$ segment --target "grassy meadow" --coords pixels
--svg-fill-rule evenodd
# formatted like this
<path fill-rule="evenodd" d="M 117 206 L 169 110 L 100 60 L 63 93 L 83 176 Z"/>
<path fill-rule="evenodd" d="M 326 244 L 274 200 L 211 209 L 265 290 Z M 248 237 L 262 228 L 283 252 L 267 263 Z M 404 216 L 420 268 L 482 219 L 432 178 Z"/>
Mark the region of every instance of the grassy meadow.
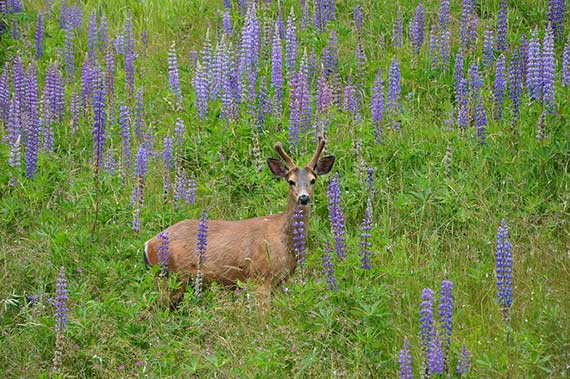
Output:
<path fill-rule="evenodd" d="M 201 52 L 208 33 L 213 47 L 222 39 L 223 0 L 80 1 L 83 19 L 74 33 L 74 76 L 65 72 L 65 32 L 60 23 L 62 2 L 25 1 L 23 11 L 5 15 L 6 30 L 0 37 L 0 64 L 8 68 L 19 55 L 26 71 L 32 61 L 37 65 L 40 99 L 48 66 L 55 63 L 65 79 L 65 107 L 63 118 L 45 126 L 53 132 L 53 148 L 39 150 L 36 176 L 26 177 L 25 140 L 21 140 L 21 165 L 12 165 L 8 120 L 0 118 L 0 374 L 1 378 L 400 378 L 399 356 L 405 336 L 409 342 L 414 377 L 424 377 L 425 354 L 420 347 L 420 297 L 424 288 L 434 289 L 434 317 L 437 321 L 441 280 L 453 281 L 453 330 L 446 373 L 431 377 L 500 378 L 569 378 L 570 372 L 570 87 L 561 84 L 563 50 L 568 34 L 555 41 L 555 108 L 543 114 L 543 138 L 537 138 L 545 105 L 523 91 L 519 122 L 513 120 L 510 97 L 505 94 L 502 120 L 493 119 L 495 68 L 483 64 L 483 34 L 488 27 L 496 28 L 500 0 L 476 1 L 477 36 L 470 48 L 464 50 L 466 79 L 469 66 L 478 63 L 483 84 L 480 94 L 489 119 L 485 129 L 458 126 L 453 67 L 460 44 L 461 0 L 450 1 L 450 60 L 447 67 L 431 67 L 429 43 L 430 27 L 438 24 L 440 1 L 425 1 L 425 41 L 417 54 L 411 46 L 408 27 L 419 1 L 336 0 L 335 17 L 321 33 L 313 27 L 314 1 L 308 1 L 309 21 L 302 28 L 302 1 L 280 0 L 283 23 L 292 10 L 296 16 L 298 50 L 297 71 L 304 51 L 316 53 L 316 70 L 308 85 L 311 101 L 315 104 L 322 52 L 327 46 L 331 29 L 338 36 L 338 71 L 342 93 L 350 78 L 362 80 L 356 91 L 360 117 L 336 104 L 327 110 L 326 153 L 337 155 L 332 174 L 317 179 L 308 238 L 306 266 L 274 291 L 270 310 L 262 315 L 256 301 L 255 282 L 244 283 L 234 292 L 212 284 L 196 299 L 190 287 L 176 311 L 159 306 L 158 269 L 146 269 L 141 255 L 144 242 L 177 221 L 199 218 L 204 209 L 211 219 L 235 220 L 282 212 L 287 206 L 287 184 L 273 177 L 264 158 L 278 156 L 273 147 L 278 140 L 291 152 L 288 70 L 283 60 L 283 111 L 266 114 L 263 130 L 257 127 L 257 104 L 245 95 L 234 120 L 223 120 L 221 99 L 210 99 L 206 117 L 199 118 L 194 80 L 198 68 L 190 56 Z M 104 155 L 114 157 L 109 169 L 94 170 L 93 104 L 80 107 L 77 131 L 73 130 L 70 104 L 74 88 L 81 91 L 81 70 L 88 53 L 88 19 L 92 11 L 107 17 L 109 41 L 120 35 L 130 14 L 134 40 L 134 90 L 143 92 L 142 118 L 150 149 L 140 216 L 140 232 L 134 232 L 131 196 L 138 183 L 133 166 L 141 140 L 135 135 L 136 97 L 128 92 L 122 54 L 115 53 L 113 104 L 106 116 Z M 332 240 L 326 185 L 337 172 L 341 184 L 340 201 L 346 226 L 347 259 L 333 258 L 338 290 L 328 290 L 322 262 L 325 243 Z M 393 130 L 389 113 L 381 124 L 382 138 L 375 138 L 371 110 L 372 88 L 379 68 L 388 92 L 390 64 L 397 58 L 401 73 L 401 130 Z M 177 164 L 196 180 L 196 203 L 174 205 L 172 188 L 164 195 L 163 139 L 174 135 L 177 117 L 185 123 L 184 139 L 177 139 Z M 536 25 L 541 42 L 546 30 L 547 1 L 508 1 L 507 67 L 523 33 L 530 39 Z M 497 229 L 504 218 L 508 225 L 512 256 L 512 303 L 509 320 L 505 322 L 497 297 L 495 262 Z M 63 265 L 69 285 L 68 320 L 63 336 L 61 368 L 53 370 L 56 341 L 55 282 Z M 130 108 L 132 163 L 125 172 L 120 171 L 122 146 L 118 114 L 121 101 Z M 371 269 L 361 269 L 361 224 L 370 198 L 373 219 Z M 270 98 L 274 95 L 271 85 L 271 44 L 261 43 L 256 86 L 265 78 Z M 312 129 L 301 132 L 292 156 L 301 165 L 309 160 L 315 148 Z M 178 102 L 169 85 L 168 50 L 175 41 L 182 100 Z M 273 26 L 278 13 L 278 1 L 257 1 L 256 12 L 259 23 Z M 231 2 L 232 44 L 237 48 L 246 16 L 236 0 Z M 45 15 L 43 56 L 35 60 L 35 30 L 39 11 Z M 403 20 L 403 47 L 392 46 L 393 27 L 399 11 Z M 460 375 L 455 369 L 463 344 L 469 352 L 470 370 Z M 367 60 L 360 67 L 354 55 L 360 39 Z M 359 4 L 363 13 L 363 26 L 359 31 L 352 14 Z M 98 52 L 95 59 L 105 74 L 105 52 Z M 367 168 L 373 168 L 372 183 L 366 182 Z M 178 286 L 174 277 L 169 278 L 170 287 Z M 495 63 L 501 53 L 493 51 Z M 174 184 L 174 170 L 168 174 Z"/>

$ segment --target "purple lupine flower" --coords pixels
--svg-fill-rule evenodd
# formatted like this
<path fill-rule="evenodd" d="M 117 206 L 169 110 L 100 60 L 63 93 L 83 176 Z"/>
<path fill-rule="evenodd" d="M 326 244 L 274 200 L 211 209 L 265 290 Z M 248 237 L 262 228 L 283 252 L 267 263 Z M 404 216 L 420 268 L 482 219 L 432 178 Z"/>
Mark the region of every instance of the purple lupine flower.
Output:
<path fill-rule="evenodd" d="M 456 371 L 461 376 L 464 374 L 468 373 L 470 370 L 470 355 L 466 348 L 465 344 L 463 344 L 462 347 L 460 355 L 458 359 Z"/>
<path fill-rule="evenodd" d="M 372 255 L 371 249 L 372 247 L 371 237 L 372 237 L 371 231 L 373 226 L 372 221 L 372 204 L 369 199 L 364 217 L 361 224 L 360 247 L 360 254 L 361 268 L 366 269 L 370 269 L 370 258 Z"/>
<path fill-rule="evenodd" d="M 317 113 L 321 115 L 327 113 L 330 109 L 332 105 L 332 91 L 330 87 L 327 82 L 325 69 L 323 68 L 319 77 L 317 81 L 316 107 Z"/>
<path fill-rule="evenodd" d="M 96 66 L 95 75 L 93 97 L 93 108 L 94 122 L 93 127 L 94 149 L 94 161 L 97 168 L 99 170 L 103 163 L 103 155 L 105 140 L 106 108 L 104 83 L 101 70 Z"/>
<path fill-rule="evenodd" d="M 168 52 L 168 68 L 170 89 L 176 97 L 179 102 L 182 101 L 182 97 L 181 92 L 179 75 L 177 59 L 176 51 L 175 42 L 173 41 Z"/>
<path fill-rule="evenodd" d="M 164 179 L 163 188 L 165 194 L 169 193 L 171 188 L 170 173 L 173 167 L 173 144 L 171 136 L 169 135 L 164 137 L 163 148 L 163 154 L 162 154 L 164 166 L 164 170 L 163 175 Z"/>
<path fill-rule="evenodd" d="M 570 40 L 568 40 L 565 45 L 564 48 L 562 56 L 562 80 L 561 82 L 562 86 L 570 86 Z"/>
<path fill-rule="evenodd" d="M 493 66 L 494 56 L 494 33 L 493 29 L 489 28 L 484 31 L 483 54 L 483 61 L 485 68 L 489 68 Z"/>
<path fill-rule="evenodd" d="M 38 93 L 37 70 L 35 63 L 33 61 L 28 69 L 27 78 L 27 112 L 29 124 L 25 130 L 26 144 L 26 177 L 31 178 L 35 176 L 37 169 L 37 163 L 39 143 L 40 122 L 38 112 Z"/>
<path fill-rule="evenodd" d="M 71 22 L 66 22 L 64 32 L 64 51 L 65 69 L 67 76 L 67 81 L 72 83 L 75 72 L 75 56 L 74 47 L 75 43 L 74 40 L 75 36 L 73 26 Z"/>
<path fill-rule="evenodd" d="M 10 72 L 11 68 L 9 63 L 6 62 L 3 69 L 2 73 L 0 76 L 0 121 L 5 124 L 9 114 L 10 100 Z"/>
<path fill-rule="evenodd" d="M 44 32 L 44 15 L 41 11 L 38 15 L 36 24 L 35 35 L 36 50 L 35 51 L 35 59 L 39 59 L 43 56 Z"/>
<path fill-rule="evenodd" d="M 453 324 L 452 320 L 453 316 L 453 305 L 454 301 L 453 294 L 453 283 L 448 280 L 443 280 L 441 284 L 441 288 L 439 304 L 439 322 L 440 342 L 443 359 L 444 370 L 446 371 L 449 366 L 449 354 L 451 343 L 451 339 L 453 328 Z"/>
<path fill-rule="evenodd" d="M 206 256 L 205 256 L 207 248 L 208 236 L 208 216 L 207 211 L 203 210 L 200 215 L 197 231 L 196 253 L 198 257 L 198 265 L 199 269 L 202 269 L 205 262 Z"/>
<path fill-rule="evenodd" d="M 486 111 L 482 99 L 478 99 L 477 104 L 475 110 L 475 120 L 477 135 L 479 138 L 482 145 L 486 144 L 486 129 L 488 122 Z"/>
<path fill-rule="evenodd" d="M 476 16 L 474 13 L 473 5 L 473 0 L 462 0 L 462 7 L 460 27 L 460 35 L 461 47 L 466 50 L 471 46 L 472 42 L 472 26 L 473 20 Z"/>
<path fill-rule="evenodd" d="M 547 25 L 543 41 L 542 62 L 542 97 L 545 108 L 550 112 L 554 112 L 556 107 L 555 92 L 555 73 L 556 67 L 554 45 L 554 38 L 553 31 L 550 25 Z"/>
<path fill-rule="evenodd" d="M 239 85 L 238 72 L 233 51 L 232 45 L 230 44 L 227 49 L 227 53 L 223 57 L 224 61 L 223 65 L 224 69 L 222 73 L 222 92 L 221 97 L 222 103 L 221 118 L 229 122 L 229 120 L 237 120 L 239 115 L 239 91 L 240 93 Z"/>
<path fill-rule="evenodd" d="M 262 77 L 260 81 L 259 88 L 257 96 L 257 107 L 256 127 L 259 133 L 263 133 L 265 126 L 265 119 L 267 115 L 271 113 L 271 105 L 269 101 L 266 83 L 266 78 Z"/>
<path fill-rule="evenodd" d="M 304 215 L 305 209 L 299 206 L 294 209 L 292 228 L 292 244 L 293 252 L 301 269 L 305 269 L 306 249 L 306 237 Z"/>
<path fill-rule="evenodd" d="M 176 120 L 175 129 L 174 133 L 175 137 L 174 143 L 176 152 L 179 153 L 183 146 L 185 141 L 186 130 L 184 122 L 181 118 L 177 118 Z"/>
<path fill-rule="evenodd" d="M 277 24 L 276 23 L 273 36 L 272 45 L 271 78 L 271 86 L 274 91 L 274 98 L 273 107 L 275 115 L 280 115 L 282 111 L 283 84 L 282 61 L 282 51 L 281 42 L 279 37 L 279 33 Z"/>
<path fill-rule="evenodd" d="M 109 43 L 108 28 L 108 23 L 106 18 L 105 15 L 101 15 L 99 25 L 97 39 L 97 46 L 100 52 L 103 53 L 107 51 L 108 43 Z"/>
<path fill-rule="evenodd" d="M 329 201 L 328 211 L 329 209 L 329 218 L 335 242 L 335 248 L 337 259 L 340 261 L 345 259 L 346 255 L 346 229 L 345 225 L 344 214 L 340 205 L 340 182 L 339 175 L 337 172 L 331 179 L 329 184 L 327 193 Z"/>
<path fill-rule="evenodd" d="M 28 97 L 28 85 L 29 87 L 28 79 L 24 70 L 23 62 L 19 53 L 17 53 L 13 66 L 13 79 L 14 95 L 20 104 L 20 107 L 23 112 L 29 112 Z"/>
<path fill-rule="evenodd" d="M 207 116 L 208 112 L 208 96 L 209 92 L 208 87 L 208 77 L 207 72 L 203 69 L 202 65 L 198 62 L 195 73 L 193 81 L 194 86 L 196 95 L 195 97 L 197 113 L 202 122 Z"/>
<path fill-rule="evenodd" d="M 239 72 L 242 79 L 242 89 L 247 96 L 250 111 L 253 115 L 255 104 L 254 99 L 255 99 L 258 68 L 260 45 L 260 40 L 261 30 L 260 23 L 256 14 L 256 7 L 252 4 L 248 10 L 242 32 L 241 49 L 241 53 L 239 61 Z"/>
<path fill-rule="evenodd" d="M 435 25 L 432 25 L 430 32 L 430 41 L 429 45 L 430 51 L 430 58 L 431 66 L 432 70 L 436 70 L 439 64 L 440 43 L 441 43 L 440 39 L 440 35 L 439 35 Z"/>
<path fill-rule="evenodd" d="M 224 9 L 229 10 L 231 10 L 232 6 L 232 4 L 231 0 L 225 0 L 223 1 L 224 7 Z"/>
<path fill-rule="evenodd" d="M 440 40 L 440 57 L 441 65 L 445 71 L 449 67 L 450 55 L 450 31 L 448 30 L 443 30 L 441 31 Z"/>
<path fill-rule="evenodd" d="M 192 176 L 186 179 L 185 186 L 185 191 L 184 196 L 185 204 L 190 204 L 194 205 L 195 204 L 197 185 L 196 181 L 193 175 Z"/>
<path fill-rule="evenodd" d="M 231 15 L 229 10 L 225 10 L 223 14 L 223 29 L 224 33 L 230 37 L 232 36 L 232 24 Z"/>
<path fill-rule="evenodd" d="M 424 13 L 425 13 L 423 5 L 422 0 L 420 0 L 416 8 L 414 18 L 411 22 L 410 29 L 410 40 L 413 48 L 417 54 L 423 45 L 424 41 L 424 30 L 425 26 L 424 21 L 425 18 Z"/>
<path fill-rule="evenodd" d="M 68 310 L 69 312 L 68 304 L 69 294 L 67 281 L 64 267 L 62 266 L 60 269 L 59 274 L 56 280 L 55 312 L 55 328 L 56 334 L 63 334 L 67 330 L 68 322 Z"/>
<path fill-rule="evenodd" d="M 523 34 L 520 39 L 519 50 L 520 63 L 522 74 L 522 86 L 525 87 L 527 82 L 528 61 L 529 59 L 529 42 L 527 39 L 526 34 Z"/>
<path fill-rule="evenodd" d="M 296 67 L 297 53 L 297 45 L 296 24 L 296 20 L 295 13 L 292 7 L 287 22 L 285 41 L 285 56 L 286 66 L 289 72 L 294 72 Z"/>
<path fill-rule="evenodd" d="M 223 83 L 223 73 L 226 68 L 227 70 L 227 63 L 229 58 L 228 55 L 226 40 L 225 36 L 222 36 L 221 40 L 217 42 L 214 53 L 212 58 L 212 62 L 209 75 L 210 87 L 210 99 L 215 99 L 220 97 L 220 93 L 222 89 Z"/>
<path fill-rule="evenodd" d="M 93 92 L 95 88 L 95 79 L 96 71 L 95 63 L 93 63 L 89 60 L 85 60 L 82 67 L 81 74 L 81 104 L 85 109 L 85 114 L 89 113 L 86 108 L 88 104 L 91 104 Z"/>
<path fill-rule="evenodd" d="M 169 235 L 168 231 L 163 231 L 158 234 L 158 238 L 159 238 L 161 242 L 157 249 L 158 263 L 161 271 L 160 276 L 168 276 L 169 255 L 170 257 L 169 244 Z"/>
<path fill-rule="evenodd" d="M 400 375 L 400 379 L 413 379 L 412 370 L 411 353 L 410 351 L 408 339 L 406 336 L 404 340 L 402 349 L 400 350 L 399 359 Z"/>
<path fill-rule="evenodd" d="M 566 0 L 549 0 L 548 3 L 547 21 L 551 26 L 553 30 L 553 34 L 555 38 L 561 38 L 564 34 L 564 29 L 565 7 Z"/>
<path fill-rule="evenodd" d="M 497 35 L 496 48 L 498 51 L 505 52 L 507 49 L 507 43 L 508 21 L 508 9 L 507 0 L 501 0 L 497 17 Z"/>
<path fill-rule="evenodd" d="M 475 105 L 481 94 L 481 90 L 483 86 L 483 80 L 480 73 L 479 67 L 477 64 L 473 64 L 469 67 L 468 72 L 469 84 L 468 88 L 472 99 L 472 103 Z"/>
<path fill-rule="evenodd" d="M 330 32 L 327 46 L 323 50 L 321 61 L 328 78 L 332 72 L 338 72 L 338 46 L 336 30 L 332 29 Z"/>
<path fill-rule="evenodd" d="M 314 5 L 314 27 L 318 32 L 322 33 L 326 31 L 326 26 L 327 24 L 325 6 L 325 0 L 315 0 Z"/>
<path fill-rule="evenodd" d="M 63 353 L 64 353 L 64 334 L 67 329 L 68 321 L 68 285 L 63 265 L 60 269 L 56 283 L 56 294 L 54 303 L 55 307 L 55 324 L 56 340 L 53 364 L 53 371 L 57 372 L 61 369 Z"/>
<path fill-rule="evenodd" d="M 89 61 L 94 62 L 96 58 L 96 53 L 98 38 L 97 17 L 95 11 L 92 11 L 89 18 L 87 32 L 88 39 L 87 52 L 87 58 Z"/>
<path fill-rule="evenodd" d="M 114 157 L 114 154 L 112 149 L 108 149 L 105 155 L 104 166 L 104 171 L 109 175 L 114 177 L 116 174 L 117 163 Z"/>
<path fill-rule="evenodd" d="M 516 50 L 510 60 L 509 75 L 509 84 L 508 88 L 509 92 L 509 97 L 511 101 L 511 107 L 512 113 L 513 123 L 517 123 L 520 116 L 520 108 L 523 89 L 523 71 L 521 65 L 521 61 L 518 50 Z"/>
<path fill-rule="evenodd" d="M 447 30 L 448 24 L 449 24 L 450 12 L 450 1 L 448 0 L 441 0 L 440 5 L 439 20 L 439 24 L 440 30 L 444 31 Z"/>
<path fill-rule="evenodd" d="M 503 105 L 505 93 L 507 83 L 506 64 L 505 57 L 502 53 L 498 60 L 497 60 L 495 76 L 495 81 L 493 89 L 494 101 L 494 120 L 501 120 L 503 116 Z"/>
<path fill-rule="evenodd" d="M 135 85 L 134 83 L 135 79 L 135 73 L 134 75 L 135 67 L 135 52 L 134 39 L 132 17 L 129 11 L 125 20 L 124 30 L 122 35 L 123 43 L 123 47 L 122 49 L 124 56 L 125 86 L 126 92 L 130 98 L 133 96 Z"/>
<path fill-rule="evenodd" d="M 344 111 L 351 115 L 353 119 L 357 121 L 361 119 L 360 112 L 360 105 L 359 100 L 357 96 L 357 91 L 355 87 L 352 83 L 352 75 L 349 75 L 348 82 L 344 88 L 343 97 L 343 111 Z"/>
<path fill-rule="evenodd" d="M 354 22 L 358 30 L 362 30 L 364 21 L 363 20 L 363 13 L 361 5 L 356 5 L 353 10 L 353 14 Z"/>
<path fill-rule="evenodd" d="M 464 58 L 463 53 L 461 47 L 456 54 L 455 58 L 454 69 L 454 87 L 457 93 L 457 91 L 458 87 L 462 78 L 463 78 L 464 74 Z"/>
<path fill-rule="evenodd" d="M 326 278 L 327 286 L 328 290 L 334 291 L 334 290 L 338 289 L 338 286 L 335 274 L 333 259 L 332 252 L 332 248 L 330 242 L 327 240 L 325 243 L 323 250 L 323 264 L 324 274 Z"/>
<path fill-rule="evenodd" d="M 71 9 L 70 15 L 69 19 L 70 23 L 75 30 L 79 30 L 82 26 L 83 22 L 83 9 L 81 5 L 77 4 L 75 4 Z"/>
<path fill-rule="evenodd" d="M 385 108 L 385 93 L 384 82 L 382 78 L 382 70 L 378 68 L 378 70 L 372 91 L 371 102 L 371 106 L 372 120 L 374 124 L 374 135 L 376 140 L 381 141 L 382 133 L 382 126 L 384 118 Z"/>
<path fill-rule="evenodd" d="M 542 93 L 542 56 L 540 43 L 538 39 L 538 31 L 535 27 L 529 45 L 528 55 L 527 78 L 526 84 L 530 97 L 535 100 L 540 100 Z"/>
<path fill-rule="evenodd" d="M 428 354 L 428 361 L 427 374 L 431 377 L 434 375 L 442 375 L 444 371 L 444 365 L 443 354 L 440 337 L 436 332 L 434 337 L 431 341 L 431 343 Z"/>
<path fill-rule="evenodd" d="M 429 377 L 429 352 L 432 345 L 432 342 L 435 336 L 435 329 L 433 317 L 433 291 L 429 288 L 424 288 L 422 292 L 421 299 L 422 301 L 420 305 L 420 347 L 422 351 L 424 360 L 424 370 Z"/>
<path fill-rule="evenodd" d="M 496 253 L 496 267 L 497 289 L 497 299 L 502 311 L 504 320 L 508 322 L 509 318 L 510 309 L 512 302 L 512 263 L 511 246 L 508 237 L 508 227 L 505 220 L 503 218 L 497 232 Z"/>
<path fill-rule="evenodd" d="M 136 177 L 140 178 L 144 182 L 148 168 L 148 153 L 143 143 L 138 148 L 135 162 L 134 173 Z"/>
<path fill-rule="evenodd" d="M 397 58 L 393 58 L 390 66 L 388 86 L 387 107 L 387 111 L 391 118 L 391 128 L 395 130 L 400 130 L 400 123 L 399 119 L 402 111 L 400 100 L 400 95 L 401 91 L 400 82 L 401 81 L 399 63 Z"/>
<path fill-rule="evenodd" d="M 403 22 L 401 13 L 398 11 L 396 20 L 393 27 L 392 42 L 393 46 L 398 48 L 402 48 L 403 34 Z"/>
<path fill-rule="evenodd" d="M 194 289 L 196 298 L 201 296 L 203 277 L 204 275 L 203 268 L 205 261 L 205 256 L 207 247 L 208 233 L 208 215 L 204 209 L 200 214 L 200 218 L 198 224 L 197 233 L 196 252 L 198 260 L 198 272 L 196 278 L 195 285 Z"/>
<path fill-rule="evenodd" d="M 177 169 L 175 179 L 173 199 L 173 204 L 175 210 L 179 208 L 181 200 L 184 199 L 185 194 L 187 177 L 186 172 L 182 169 Z"/>
<path fill-rule="evenodd" d="M 295 150 L 299 143 L 300 123 L 300 112 L 299 108 L 301 103 L 298 96 L 299 88 L 298 79 L 299 73 L 292 72 L 290 78 L 290 104 L 289 127 L 289 132 L 288 139 L 292 150 Z"/>
<path fill-rule="evenodd" d="M 106 50 L 105 59 L 105 81 L 106 97 L 108 100 L 108 105 L 110 116 L 110 120 L 114 120 L 114 104 L 115 70 L 115 56 L 112 45 L 109 45 Z"/>

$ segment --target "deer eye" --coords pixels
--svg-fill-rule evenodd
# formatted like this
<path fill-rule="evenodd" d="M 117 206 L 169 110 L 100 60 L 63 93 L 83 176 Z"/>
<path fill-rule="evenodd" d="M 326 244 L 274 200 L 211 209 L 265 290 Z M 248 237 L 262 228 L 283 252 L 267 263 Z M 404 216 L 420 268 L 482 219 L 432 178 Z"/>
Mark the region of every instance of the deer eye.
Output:
<path fill-rule="evenodd" d="M 312 180 L 311 178 L 310 184 L 313 185 L 315 184 L 316 180 L 314 177 Z"/>
<path fill-rule="evenodd" d="M 294 186 L 296 184 L 295 181 L 291 180 L 288 181 L 289 185 Z"/>

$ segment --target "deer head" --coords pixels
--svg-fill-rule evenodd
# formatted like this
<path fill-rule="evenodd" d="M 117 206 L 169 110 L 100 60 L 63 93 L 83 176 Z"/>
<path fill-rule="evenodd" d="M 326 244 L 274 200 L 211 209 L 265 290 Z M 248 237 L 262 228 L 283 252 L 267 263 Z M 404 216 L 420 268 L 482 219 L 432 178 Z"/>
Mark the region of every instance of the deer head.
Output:
<path fill-rule="evenodd" d="M 319 136 L 316 150 L 310 162 L 303 168 L 297 166 L 289 155 L 284 150 L 280 143 L 275 144 L 275 149 L 284 161 L 273 158 L 268 158 L 267 161 L 269 168 L 276 177 L 283 178 L 289 185 L 289 199 L 302 206 L 307 206 L 310 202 L 313 195 L 315 182 L 318 176 L 328 174 L 331 170 L 335 160 L 335 156 L 328 156 L 320 158 L 326 142 L 322 136 Z"/>

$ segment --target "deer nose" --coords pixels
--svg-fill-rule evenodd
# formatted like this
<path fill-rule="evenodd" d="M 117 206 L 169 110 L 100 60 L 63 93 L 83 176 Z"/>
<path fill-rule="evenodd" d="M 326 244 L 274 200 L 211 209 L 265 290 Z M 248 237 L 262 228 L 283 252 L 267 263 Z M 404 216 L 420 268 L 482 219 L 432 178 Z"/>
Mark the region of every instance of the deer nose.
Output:
<path fill-rule="evenodd" d="M 309 204 L 310 201 L 310 197 L 306 194 L 301 194 L 298 199 L 298 203 L 302 205 L 306 205 Z"/>

